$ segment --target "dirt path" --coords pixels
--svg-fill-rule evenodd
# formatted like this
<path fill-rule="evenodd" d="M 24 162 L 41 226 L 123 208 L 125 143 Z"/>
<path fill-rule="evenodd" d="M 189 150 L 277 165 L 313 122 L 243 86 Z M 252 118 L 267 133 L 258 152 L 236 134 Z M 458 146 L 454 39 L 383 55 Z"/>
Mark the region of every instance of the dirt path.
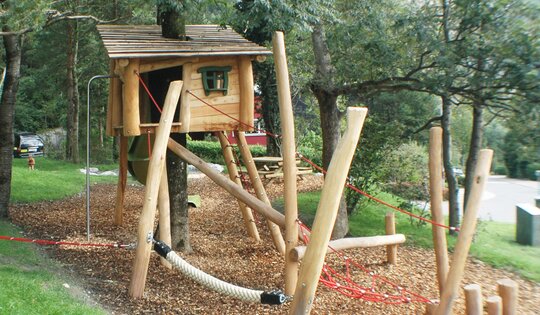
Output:
<path fill-rule="evenodd" d="M 127 294 L 134 253 L 128 250 L 73 247 L 63 246 L 46 250 L 52 257 L 79 277 L 85 289 L 96 301 L 115 314 L 287 314 L 288 306 L 266 306 L 243 303 L 210 291 L 186 278 L 174 270 L 162 268 L 156 254 L 152 255 L 144 299 L 132 301 Z M 283 288 L 282 259 L 273 248 L 262 218 L 257 217 L 257 224 L 263 240 L 262 244 L 255 244 L 246 237 L 236 201 L 206 178 L 190 181 L 190 193 L 202 195 L 202 207 L 190 213 L 193 253 L 181 256 L 198 268 L 221 279 L 242 286 L 263 290 Z M 10 213 L 13 222 L 23 227 L 29 236 L 37 238 L 77 241 L 85 241 L 85 203 L 83 197 L 74 197 L 62 201 L 13 206 Z M 383 249 L 365 249 L 349 251 L 347 255 L 374 272 L 399 283 L 402 287 L 429 298 L 436 298 L 434 259 L 432 251 L 404 246 L 398 250 L 398 266 L 389 266 L 384 263 L 386 255 Z M 142 207 L 143 187 L 129 186 L 126 196 L 125 225 L 119 228 L 112 224 L 114 211 L 115 187 L 108 185 L 92 187 L 92 220 L 93 242 L 110 242 L 129 243 L 135 240 L 138 215 Z M 425 305 L 418 303 L 394 305 L 351 299 L 320 286 L 312 314 L 422 314 Z M 520 314 L 538 314 L 540 302 L 540 285 L 523 280 L 511 273 L 491 268 L 479 262 L 469 261 L 464 283 L 481 283 L 484 297 L 496 294 L 496 280 L 508 277 L 520 282 Z M 299 189 L 306 191 L 320 186 L 321 180 L 315 176 L 299 181 Z M 266 186 L 271 196 L 279 195 L 281 184 L 278 180 Z M 354 277 L 357 282 L 371 281 L 369 277 L 356 269 Z M 461 293 L 454 309 L 456 314 L 463 314 L 463 298 Z"/>

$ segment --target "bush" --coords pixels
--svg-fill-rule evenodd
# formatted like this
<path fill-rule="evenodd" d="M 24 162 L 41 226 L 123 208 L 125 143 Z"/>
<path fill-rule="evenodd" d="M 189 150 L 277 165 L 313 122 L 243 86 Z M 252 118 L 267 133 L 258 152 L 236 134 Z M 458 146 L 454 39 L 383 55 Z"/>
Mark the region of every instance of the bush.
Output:
<path fill-rule="evenodd" d="M 505 166 L 503 165 L 498 165 L 493 169 L 493 173 L 496 175 L 507 175 L 507 170 Z"/>
<path fill-rule="evenodd" d="M 537 180 L 536 171 L 539 170 L 540 170 L 540 163 L 529 163 L 526 168 L 526 174 L 524 174 L 527 178 L 533 180 Z"/>

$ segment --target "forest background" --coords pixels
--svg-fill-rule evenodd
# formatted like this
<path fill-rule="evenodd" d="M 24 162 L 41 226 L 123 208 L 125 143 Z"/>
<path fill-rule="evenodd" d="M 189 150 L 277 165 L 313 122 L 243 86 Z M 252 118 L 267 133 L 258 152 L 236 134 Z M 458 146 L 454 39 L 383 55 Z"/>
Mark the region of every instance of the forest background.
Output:
<path fill-rule="evenodd" d="M 327 167 L 344 124 L 343 113 L 347 106 L 368 106 L 369 115 L 350 175 L 351 182 L 364 190 L 385 190 L 411 200 L 426 198 L 427 169 L 417 166 L 426 164 L 428 128 L 439 124 L 444 130 L 444 158 L 450 208 L 450 225 L 459 225 L 457 194 L 460 180 L 467 190 L 480 147 L 495 149 L 493 172 L 510 176 L 534 179 L 534 171 L 540 168 L 540 22 L 540 0 L 525 0 L 349 1 L 339 0 L 293 1 L 157 0 L 180 5 L 190 24 L 212 24 L 229 25 L 252 41 L 269 47 L 273 30 L 285 31 L 289 65 L 296 117 L 298 151 Z M 156 2 L 136 0 L 98 0 L 28 1 L 2 0 L 0 4 L 3 44 L 0 54 L 1 93 L 0 114 L 0 214 L 7 214 L 11 173 L 13 132 L 18 131 L 41 132 L 62 127 L 67 136 L 63 147 L 46 152 L 49 156 L 78 163 L 85 153 L 86 117 L 86 86 L 91 76 L 108 73 L 108 58 L 95 27 L 97 23 L 130 24 L 155 24 Z M 113 163 L 117 158 L 117 139 L 104 136 L 108 80 L 97 80 L 91 88 L 91 163 Z M 263 116 L 268 132 L 279 133 L 278 108 L 272 57 L 265 62 L 255 65 L 257 89 L 263 103 Z M 347 215 L 359 209 L 360 197 L 348 193 L 340 215 L 343 235 L 347 232 Z M 278 155 L 280 145 L 269 138 L 268 154 Z M 465 169 L 465 177 L 455 176 L 458 169 Z"/>

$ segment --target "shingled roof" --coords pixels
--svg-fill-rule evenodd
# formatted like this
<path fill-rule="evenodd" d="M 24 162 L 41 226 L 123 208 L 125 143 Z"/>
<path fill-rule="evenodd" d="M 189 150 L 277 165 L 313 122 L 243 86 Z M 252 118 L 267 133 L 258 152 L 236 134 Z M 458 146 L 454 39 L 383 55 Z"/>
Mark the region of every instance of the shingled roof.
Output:
<path fill-rule="evenodd" d="M 189 41 L 183 41 L 161 37 L 161 27 L 157 25 L 98 25 L 97 27 L 110 58 L 140 58 L 173 57 L 215 56 L 238 55 L 270 55 L 271 51 L 247 40 L 230 28 L 224 28 L 218 25 L 186 25 L 186 31 Z"/>

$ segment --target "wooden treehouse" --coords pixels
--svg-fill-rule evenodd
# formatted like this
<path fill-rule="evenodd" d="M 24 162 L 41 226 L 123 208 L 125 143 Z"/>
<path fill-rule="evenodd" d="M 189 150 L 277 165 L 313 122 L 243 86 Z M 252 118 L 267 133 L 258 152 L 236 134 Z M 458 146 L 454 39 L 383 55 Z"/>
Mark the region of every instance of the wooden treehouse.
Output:
<path fill-rule="evenodd" d="M 171 128 L 171 132 L 198 132 L 236 130 L 247 130 L 253 123 L 254 100 L 253 74 L 251 60 L 256 59 L 260 60 L 272 52 L 245 39 L 229 28 L 225 29 L 217 25 L 186 25 L 187 41 L 168 39 L 161 36 L 161 27 L 157 25 L 99 25 L 98 29 L 110 59 L 110 73 L 117 76 L 111 80 L 107 120 L 107 133 L 111 136 L 137 136 L 148 133 L 154 133 L 158 123 L 157 115 L 152 115 L 153 105 L 149 95 L 141 88 L 140 79 L 159 97 L 168 89 L 167 81 L 182 80 L 183 84 L 179 106 Z M 220 112 L 204 103 L 214 105 Z"/>

